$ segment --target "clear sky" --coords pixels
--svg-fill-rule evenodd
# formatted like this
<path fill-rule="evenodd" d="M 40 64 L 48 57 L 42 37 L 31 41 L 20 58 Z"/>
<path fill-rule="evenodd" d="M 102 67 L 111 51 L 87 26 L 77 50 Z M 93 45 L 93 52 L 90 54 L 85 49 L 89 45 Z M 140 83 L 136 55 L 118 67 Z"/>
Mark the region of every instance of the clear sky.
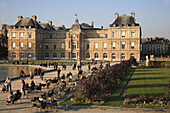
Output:
<path fill-rule="evenodd" d="M 155 36 L 169 38 L 170 40 L 170 0 L 0 0 L 0 24 L 6 24 L 13 25 L 17 22 L 18 18 L 16 18 L 20 15 L 24 17 L 32 17 L 30 16 L 35 15 L 37 16 L 39 21 L 43 23 L 47 23 L 49 20 L 53 21 L 54 26 L 59 26 L 63 24 L 68 28 L 72 27 L 70 26 L 74 23 L 75 17 L 76 12 L 79 20 L 79 24 L 85 22 L 90 24 L 92 20 L 94 23 L 95 27 L 99 27 L 104 26 L 105 30 L 114 20 L 114 13 L 117 12 L 121 15 L 125 14 L 130 15 L 131 12 L 135 12 L 135 14 L 136 22 L 139 23 L 142 28 L 142 38 L 149 37 L 157 37 Z"/>

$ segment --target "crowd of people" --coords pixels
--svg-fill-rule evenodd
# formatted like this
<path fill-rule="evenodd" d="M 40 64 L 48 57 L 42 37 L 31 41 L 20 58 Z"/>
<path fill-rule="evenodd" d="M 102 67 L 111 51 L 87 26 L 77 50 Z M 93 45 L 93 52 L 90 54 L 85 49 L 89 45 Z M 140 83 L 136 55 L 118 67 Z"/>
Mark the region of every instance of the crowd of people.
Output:
<path fill-rule="evenodd" d="M 49 80 L 44 79 L 44 71 L 40 68 L 35 68 L 35 70 L 30 70 L 29 75 L 31 82 L 30 84 L 25 82 L 26 75 L 24 71 L 21 69 L 20 73 L 21 83 L 21 90 L 18 90 L 14 93 L 13 93 L 11 85 L 11 81 L 9 77 L 7 77 L 2 91 L 10 91 L 10 93 L 7 99 L 8 104 L 9 102 L 13 103 L 17 100 L 23 95 L 26 95 L 26 90 L 35 90 L 33 89 L 41 90 L 41 87 L 47 86 L 47 88 L 49 87 L 51 83 L 57 83 L 59 80 L 61 84 L 60 86 L 60 90 L 63 90 L 66 86 L 67 84 L 65 79 L 68 78 L 68 82 L 72 82 L 73 80 L 73 75 L 71 71 L 68 71 L 70 72 L 66 74 L 62 73 L 61 74 L 62 70 L 66 70 L 67 65 L 65 64 L 61 64 L 61 70 L 60 67 L 59 68 L 58 63 L 54 62 L 56 63 L 44 63 L 39 65 L 43 66 L 48 67 L 49 64 L 49 67 L 53 65 L 55 70 L 57 71 L 57 76 L 52 79 L 47 79 Z M 80 64 L 77 65 L 75 64 L 72 65 L 72 70 L 78 70 L 78 73 L 76 74 L 78 79 L 83 79 L 87 78 L 84 76 L 80 76 L 83 74 L 82 65 Z M 36 85 L 34 81 L 34 77 L 37 76 L 39 76 L 41 80 L 46 82 L 46 84 L 39 83 Z M 88 63 L 87 68 L 90 72 L 90 70 L 94 71 L 98 69 L 97 68 L 96 66 L 91 68 L 91 64 L 89 64 Z M 103 66 L 101 63 L 100 68 L 104 67 Z"/>

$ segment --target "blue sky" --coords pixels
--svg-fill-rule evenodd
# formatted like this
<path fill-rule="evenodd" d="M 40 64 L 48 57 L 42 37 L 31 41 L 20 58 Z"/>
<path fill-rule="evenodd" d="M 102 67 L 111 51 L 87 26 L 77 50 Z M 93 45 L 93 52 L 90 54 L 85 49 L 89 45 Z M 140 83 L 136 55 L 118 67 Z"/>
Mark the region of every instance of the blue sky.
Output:
<path fill-rule="evenodd" d="M 37 15 L 39 21 L 43 23 L 47 23 L 49 20 L 53 21 L 54 26 L 59 26 L 63 24 L 68 28 L 74 23 L 75 17 L 75 13 L 77 13 L 79 21 L 79 23 L 81 23 L 85 22 L 90 24 L 92 20 L 94 23 L 95 27 L 99 27 L 104 26 L 105 30 L 114 20 L 114 13 L 117 12 L 121 15 L 125 14 L 130 15 L 131 12 L 135 12 L 136 23 L 137 22 L 141 25 L 142 29 L 142 38 L 149 37 L 156 37 L 154 36 L 169 38 L 170 40 L 170 0 L 0 0 L 0 24 L 6 24 L 13 25 L 17 22 L 17 18 L 20 14 L 24 17 L 30 17 L 33 15 Z"/>

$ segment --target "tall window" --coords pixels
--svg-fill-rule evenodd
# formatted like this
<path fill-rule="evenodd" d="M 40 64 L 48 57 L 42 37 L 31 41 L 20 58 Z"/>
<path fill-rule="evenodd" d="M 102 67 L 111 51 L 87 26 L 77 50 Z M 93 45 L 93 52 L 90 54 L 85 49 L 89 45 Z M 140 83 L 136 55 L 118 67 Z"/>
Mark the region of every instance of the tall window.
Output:
<path fill-rule="evenodd" d="M 28 58 L 31 58 L 32 57 L 30 52 L 29 54 L 28 52 Z"/>
<path fill-rule="evenodd" d="M 121 59 L 125 59 L 125 54 L 123 52 L 121 55 Z"/>
<path fill-rule="evenodd" d="M 53 48 L 56 49 L 56 43 L 54 43 Z"/>
<path fill-rule="evenodd" d="M 72 49 L 76 49 L 76 43 L 73 42 L 72 47 Z"/>
<path fill-rule="evenodd" d="M 45 46 L 46 49 L 48 49 L 48 43 L 46 43 Z"/>
<path fill-rule="evenodd" d="M 20 58 L 24 58 L 24 54 L 22 53 L 20 53 Z"/>
<path fill-rule="evenodd" d="M 72 53 L 72 59 L 76 59 L 76 53 Z"/>
<path fill-rule="evenodd" d="M 116 59 L 116 57 L 115 53 L 112 53 L 112 59 Z"/>
<path fill-rule="evenodd" d="M 13 43 L 13 49 L 15 49 L 16 45 L 15 47 L 15 43 Z"/>
<path fill-rule="evenodd" d="M 53 53 L 53 58 L 56 58 L 57 56 L 57 54 L 55 53 Z"/>
<path fill-rule="evenodd" d="M 29 43 L 29 48 L 31 48 L 31 43 Z"/>
<path fill-rule="evenodd" d="M 31 33 L 29 33 L 28 36 L 28 38 L 31 38 Z"/>
<path fill-rule="evenodd" d="M 87 50 L 89 50 L 89 43 L 87 43 Z"/>
<path fill-rule="evenodd" d="M 134 37 L 135 33 L 133 32 L 131 32 L 131 37 Z"/>
<path fill-rule="evenodd" d="M 98 58 L 98 53 L 95 53 L 94 57 L 97 58 Z"/>
<path fill-rule="evenodd" d="M 125 36 L 125 32 L 123 30 L 122 35 L 123 39 Z"/>
<path fill-rule="evenodd" d="M 23 48 L 23 43 L 21 43 L 21 48 Z"/>
<path fill-rule="evenodd" d="M 86 58 L 89 59 L 90 58 L 90 54 L 88 53 L 86 53 Z"/>
<path fill-rule="evenodd" d="M 24 37 L 24 33 L 21 33 L 20 36 L 22 39 Z"/>
<path fill-rule="evenodd" d="M 116 43 L 114 41 L 113 44 L 112 48 L 115 49 L 116 47 Z"/>
<path fill-rule="evenodd" d="M 134 42 L 131 42 L 131 49 L 134 49 Z"/>
<path fill-rule="evenodd" d="M 108 58 L 107 57 L 107 53 L 104 53 L 103 56 L 104 59 Z"/>
<path fill-rule="evenodd" d="M 98 49 L 98 43 L 95 43 L 95 49 Z"/>
<path fill-rule="evenodd" d="M 107 47 L 107 43 L 104 43 L 104 49 L 108 48 Z"/>
<path fill-rule="evenodd" d="M 112 32 L 112 37 L 115 38 L 115 32 Z"/>
<path fill-rule="evenodd" d="M 16 36 L 14 32 L 13 34 L 13 38 L 17 37 Z"/>
<path fill-rule="evenodd" d="M 122 49 L 125 49 L 125 42 L 122 42 Z"/>
<path fill-rule="evenodd" d="M 50 35 L 50 38 L 52 38 L 52 35 Z"/>
<path fill-rule="evenodd" d="M 16 53 L 12 53 L 12 58 L 16 58 Z"/>
<path fill-rule="evenodd" d="M 61 43 L 61 48 L 64 49 L 65 47 L 65 43 Z"/>
<path fill-rule="evenodd" d="M 61 53 L 61 58 L 64 59 L 65 57 L 65 53 Z"/>
<path fill-rule="evenodd" d="M 45 54 L 45 58 L 49 58 L 49 53 L 47 51 Z"/>

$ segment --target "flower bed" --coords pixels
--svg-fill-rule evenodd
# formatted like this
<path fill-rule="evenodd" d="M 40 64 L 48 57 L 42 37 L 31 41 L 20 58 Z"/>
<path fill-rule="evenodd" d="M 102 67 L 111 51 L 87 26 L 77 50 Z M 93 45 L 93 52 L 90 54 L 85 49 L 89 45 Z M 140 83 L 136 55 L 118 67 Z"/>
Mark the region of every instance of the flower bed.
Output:
<path fill-rule="evenodd" d="M 96 102 L 102 102 L 106 101 L 107 98 L 106 97 L 111 94 L 111 93 L 116 87 L 119 83 L 122 78 L 124 78 L 129 69 L 130 69 L 131 65 L 132 64 L 136 63 L 136 59 L 132 58 L 126 61 L 123 61 L 119 64 L 118 64 L 111 66 L 107 66 L 103 69 L 98 69 L 90 76 L 88 80 L 85 81 L 81 80 L 79 82 L 78 92 L 76 96 L 78 98 L 75 100 L 81 100 L 79 101 L 86 100 L 92 100 Z"/>
<path fill-rule="evenodd" d="M 129 105 L 170 105 L 170 99 L 167 97 L 156 97 L 150 96 L 148 97 L 144 95 L 141 95 L 136 97 L 132 95 L 128 95 L 128 97 L 127 95 L 124 101 L 124 104 Z"/>

